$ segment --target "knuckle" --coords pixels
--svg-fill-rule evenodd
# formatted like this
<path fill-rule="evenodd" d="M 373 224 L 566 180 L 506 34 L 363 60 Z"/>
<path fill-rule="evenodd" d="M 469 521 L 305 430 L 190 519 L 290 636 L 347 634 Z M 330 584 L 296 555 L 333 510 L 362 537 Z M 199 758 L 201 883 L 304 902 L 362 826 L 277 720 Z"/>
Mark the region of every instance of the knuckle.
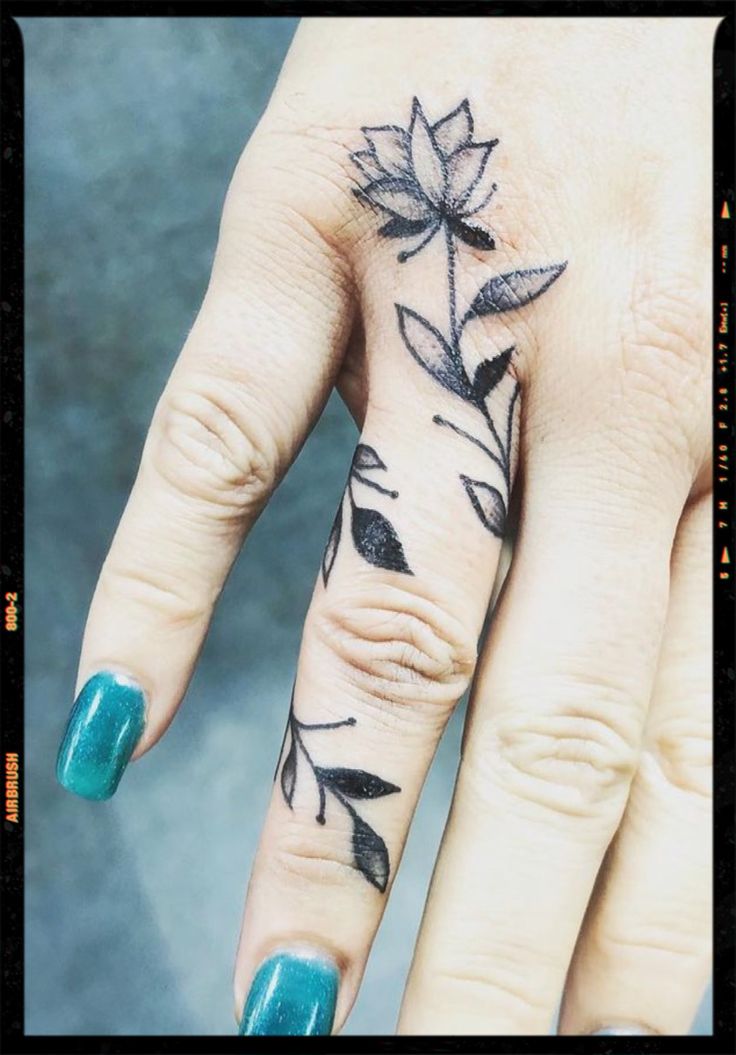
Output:
<path fill-rule="evenodd" d="M 574 707 L 575 689 L 571 687 L 564 705 L 536 713 L 528 706 L 511 707 L 489 718 L 479 730 L 466 760 L 470 765 L 470 776 L 480 793 L 491 794 L 491 786 L 500 786 L 518 799 L 549 809 L 558 814 L 595 819 L 608 823 L 617 818 L 622 808 L 638 762 L 638 738 L 631 700 L 622 700 L 622 693 L 609 686 L 599 686 L 595 703 L 584 702 Z"/>
<path fill-rule="evenodd" d="M 207 617 L 208 605 L 205 591 L 199 590 L 193 584 L 190 588 L 181 575 L 173 575 L 154 563 L 144 564 L 138 559 L 127 560 L 119 556 L 106 562 L 100 578 L 100 591 L 114 600 L 114 609 L 119 612 L 121 606 L 134 608 L 139 618 L 150 617 L 164 619 L 167 625 L 173 628 L 185 628 L 198 623 Z"/>
<path fill-rule="evenodd" d="M 304 114 L 290 114 L 281 107 L 275 108 L 271 105 L 252 136 L 234 173 L 226 203 L 227 214 L 232 217 L 249 215 L 251 223 L 260 222 L 255 211 L 269 218 L 277 213 L 281 206 L 287 206 L 289 216 L 297 221 L 296 234 L 306 232 L 309 242 L 316 236 L 317 243 L 328 245 L 341 241 L 341 232 L 352 227 L 355 213 L 350 192 L 352 184 L 349 146 L 355 132 L 350 128 L 310 119 Z M 270 221 L 260 225 L 268 235 Z M 254 201 L 258 203 L 258 210 L 253 209 Z"/>
<path fill-rule="evenodd" d="M 384 584 L 353 588 L 320 605 L 310 617 L 316 637 L 328 648 L 340 674 L 368 705 L 376 705 L 382 714 L 409 703 L 417 713 L 429 711 L 442 723 L 468 686 L 475 665 L 477 642 L 461 623 L 432 601 L 404 586 Z"/>
<path fill-rule="evenodd" d="M 709 362 L 707 342 L 710 329 L 708 292 L 697 275 L 661 272 L 638 277 L 632 288 L 631 297 L 623 324 L 621 345 L 623 386 L 634 407 L 657 432 L 668 438 L 670 446 L 680 458 L 683 451 L 692 453 L 701 446 L 701 434 L 709 414 Z"/>
<path fill-rule="evenodd" d="M 164 395 L 157 411 L 153 442 L 147 453 L 148 461 L 155 471 L 177 494 L 198 502 L 225 519 L 257 512 L 275 485 L 277 472 L 278 456 L 266 431 L 257 425 L 258 417 L 240 384 L 201 374 L 191 377 L 186 386 L 173 385 Z"/>
<path fill-rule="evenodd" d="M 626 343 L 639 357 L 646 356 L 648 365 L 655 374 L 668 374 L 674 367 L 679 374 L 683 368 L 700 371 L 707 363 L 706 345 L 709 328 L 708 323 L 709 304 L 707 290 L 695 275 L 671 273 L 665 276 L 639 278 L 632 293 L 629 325 L 625 332 Z"/>
<path fill-rule="evenodd" d="M 293 187 L 304 185 L 313 189 L 318 184 L 322 194 L 340 198 L 351 184 L 350 178 L 349 147 L 355 136 L 354 126 L 321 118 L 312 111 L 289 107 L 282 99 L 277 106 L 272 99 L 267 111 L 263 116 L 246 150 L 257 144 L 261 169 L 285 180 Z"/>
<path fill-rule="evenodd" d="M 713 737 L 712 724 L 707 720 L 698 721 L 680 719 L 661 725 L 646 746 L 646 755 L 655 765 L 657 770 L 669 784 L 682 791 L 694 793 L 707 798 L 712 796 L 712 775 Z"/>
<path fill-rule="evenodd" d="M 327 825 L 316 827 L 312 814 L 306 814 L 303 819 L 297 815 L 291 815 L 288 822 L 280 827 L 279 835 L 270 856 L 271 868 L 288 883 L 295 879 L 321 890 L 327 887 L 341 889 L 356 875 L 350 849 L 351 843 L 348 833 L 340 826 Z"/>
<path fill-rule="evenodd" d="M 643 959 L 653 956 L 658 960 L 663 953 L 674 966 L 678 961 L 682 964 L 707 961 L 712 952 L 707 923 L 695 912 L 696 920 L 682 917 L 677 920 L 669 918 L 628 927 L 625 933 L 618 930 L 602 931 L 595 938 L 600 958 L 619 964 L 624 956 L 634 962 L 641 963 Z"/>
<path fill-rule="evenodd" d="M 474 995 L 473 1004 L 488 1009 L 494 1007 L 504 1014 L 513 1013 L 515 1021 L 522 1017 L 530 1025 L 548 1014 L 549 1005 L 546 993 L 540 992 L 539 971 L 535 974 L 529 971 L 530 964 L 539 961 L 539 950 L 517 955 L 517 950 L 507 946 L 502 948 L 495 944 L 483 949 L 446 950 L 442 963 L 435 966 L 434 981 L 440 992 L 447 993 L 457 989 L 465 1002 Z"/>

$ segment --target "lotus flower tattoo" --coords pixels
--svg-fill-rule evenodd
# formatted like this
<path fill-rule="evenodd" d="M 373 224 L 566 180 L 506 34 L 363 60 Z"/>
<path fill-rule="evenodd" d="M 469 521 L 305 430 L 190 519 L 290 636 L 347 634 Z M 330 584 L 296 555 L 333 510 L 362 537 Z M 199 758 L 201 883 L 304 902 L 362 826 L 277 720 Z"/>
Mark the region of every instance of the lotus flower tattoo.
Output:
<path fill-rule="evenodd" d="M 498 139 L 473 142 L 474 122 L 467 100 L 433 125 L 429 125 L 418 100 L 414 100 L 409 130 L 393 125 L 362 128 L 368 148 L 352 154 L 351 158 L 369 182 L 359 189 L 359 196 L 389 214 L 391 218 L 377 233 L 393 238 L 422 235 L 422 239 L 414 248 L 398 255 L 402 263 L 429 243 L 443 225 L 457 238 L 476 248 L 493 249 L 495 244 L 489 231 L 467 219 L 486 206 L 497 186 L 491 180 L 488 161 Z"/>
<path fill-rule="evenodd" d="M 404 345 L 416 361 L 445 389 L 476 409 L 482 416 L 490 436 L 489 444 L 440 415 L 433 416 L 434 423 L 450 430 L 484 452 L 501 475 L 503 492 L 490 483 L 461 474 L 459 478 L 479 520 L 492 535 L 503 536 L 512 474 L 512 440 L 514 416 L 520 390 L 513 378 L 503 425 L 497 425 L 488 406 L 489 395 L 506 379 L 514 350 L 513 345 L 474 367 L 471 374 L 464 362 L 462 339 L 466 326 L 477 319 L 520 308 L 545 292 L 565 270 L 566 262 L 492 276 L 476 293 L 459 319 L 456 272 L 459 243 L 484 252 L 496 249 L 492 232 L 472 218 L 487 206 L 498 186 L 493 181 L 490 159 L 499 139 L 474 140 L 475 122 L 467 99 L 431 125 L 419 101 L 414 99 L 408 128 L 392 125 L 362 128 L 367 147 L 350 155 L 362 178 L 353 193 L 365 205 L 378 211 L 383 221 L 377 233 L 385 238 L 414 240 L 412 246 L 397 255 L 402 264 L 416 255 L 442 231 L 445 242 L 448 298 L 448 328 L 441 329 L 410 307 L 396 303 L 398 329 Z"/>

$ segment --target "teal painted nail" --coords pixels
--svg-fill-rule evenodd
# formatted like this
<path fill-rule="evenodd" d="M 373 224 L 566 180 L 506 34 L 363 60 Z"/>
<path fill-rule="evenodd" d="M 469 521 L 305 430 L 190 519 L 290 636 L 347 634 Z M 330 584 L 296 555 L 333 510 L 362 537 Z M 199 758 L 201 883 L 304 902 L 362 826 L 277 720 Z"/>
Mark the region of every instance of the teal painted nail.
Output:
<path fill-rule="evenodd" d="M 58 754 L 56 770 L 58 781 L 69 791 L 88 799 L 101 800 L 110 798 L 114 793 L 145 726 L 145 703 L 142 691 L 133 680 L 111 672 L 100 672 L 89 679 L 83 687 L 74 703 Z"/>
<path fill-rule="evenodd" d="M 311 1035 L 329 1035 L 332 1029 L 338 990 L 339 976 L 336 966 L 327 958 L 306 953 L 283 953 L 272 956 L 262 964 L 256 973 L 247 998 L 239 1030 L 240 1035 L 275 1035 L 288 1036 Z"/>

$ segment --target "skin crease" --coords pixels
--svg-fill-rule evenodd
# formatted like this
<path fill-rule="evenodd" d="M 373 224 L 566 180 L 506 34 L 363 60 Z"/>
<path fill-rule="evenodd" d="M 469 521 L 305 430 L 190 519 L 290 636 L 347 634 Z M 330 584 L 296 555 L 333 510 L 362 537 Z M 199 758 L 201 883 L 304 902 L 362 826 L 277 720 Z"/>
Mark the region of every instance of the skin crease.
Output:
<path fill-rule="evenodd" d="M 398 1026 L 405 1033 L 546 1033 L 566 982 L 561 1030 L 571 1034 L 627 1025 L 662 1033 L 687 1032 L 709 971 L 709 676 L 704 663 L 709 612 L 705 581 L 709 559 L 710 98 L 713 19 L 305 19 L 298 32 L 267 110 L 241 158 L 228 193 L 212 277 L 202 309 L 156 412 L 133 494 L 101 576 L 85 634 L 78 688 L 98 669 L 128 670 L 150 701 L 137 758 L 162 736 L 186 689 L 218 592 L 245 533 L 290 463 L 335 383 L 389 471 L 379 480 L 399 493 L 395 500 L 371 494 L 365 503 L 391 513 L 413 576 L 370 568 L 344 539 L 327 590 L 319 579 L 306 621 L 295 691 L 296 714 L 305 723 L 357 721 L 323 735 L 319 764 L 368 770 L 402 791 L 361 805 L 361 814 L 385 839 L 394 876 L 417 797 L 443 727 L 471 678 L 502 544 L 478 525 L 457 476 L 488 477 L 482 454 L 431 422 L 439 412 L 472 432 L 473 413 L 413 363 L 397 335 L 395 301 L 440 321 L 448 303 L 441 238 L 406 265 L 396 262 L 398 244 L 378 239 L 376 216 L 355 202 L 350 151 L 362 148 L 360 127 L 393 123 L 407 128 L 415 94 L 433 121 L 469 97 L 479 139 L 499 138 L 492 159 L 499 190 L 478 218 L 494 233 L 495 251 L 462 248 L 456 276 L 461 307 L 492 274 L 568 261 L 566 273 L 535 303 L 468 330 L 478 356 L 515 346 L 512 370 L 522 389 L 518 451 L 519 535 L 474 687 L 460 775 Z M 274 950 L 307 945 L 332 958 L 342 974 L 333 1028 L 340 1030 L 354 1001 L 385 899 L 352 868 L 347 814 L 334 809 L 318 827 L 308 786 L 289 810 L 277 785 L 252 873 L 235 972 L 235 1011 L 239 1019 L 255 970 Z"/>

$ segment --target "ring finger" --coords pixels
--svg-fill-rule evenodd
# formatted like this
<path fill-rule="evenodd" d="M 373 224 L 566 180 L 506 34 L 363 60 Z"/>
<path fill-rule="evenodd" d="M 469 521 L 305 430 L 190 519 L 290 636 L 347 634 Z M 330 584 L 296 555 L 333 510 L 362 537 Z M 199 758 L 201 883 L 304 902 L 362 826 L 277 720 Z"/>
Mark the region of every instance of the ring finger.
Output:
<path fill-rule="evenodd" d="M 463 763 L 402 1010 L 401 1033 L 541 1034 L 548 1033 L 583 916 L 605 850 L 620 822 L 637 759 L 644 718 L 650 697 L 667 603 L 669 556 L 675 527 L 690 485 L 688 473 L 673 463 L 666 474 L 658 457 L 641 455 L 634 475 L 620 408 L 607 421 L 605 408 L 590 406 L 591 420 L 582 424 L 569 406 L 546 404 L 544 412 L 559 424 L 555 433 L 526 425 L 529 448 L 524 467 L 525 489 L 519 536 L 510 575 L 479 669 L 469 716 Z M 552 354 L 537 365 L 527 404 L 534 411 L 536 389 L 552 392 Z M 632 420 L 642 421 L 642 409 L 631 406 Z"/>

